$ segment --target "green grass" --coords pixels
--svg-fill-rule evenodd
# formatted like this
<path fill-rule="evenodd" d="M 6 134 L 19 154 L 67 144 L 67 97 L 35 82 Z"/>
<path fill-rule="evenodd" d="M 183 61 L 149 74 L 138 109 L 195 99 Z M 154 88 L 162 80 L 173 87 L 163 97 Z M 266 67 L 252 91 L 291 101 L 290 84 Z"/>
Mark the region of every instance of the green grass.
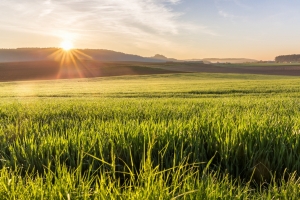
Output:
<path fill-rule="evenodd" d="M 246 95 L 255 94 L 253 96 L 269 94 L 285 96 L 298 96 L 300 89 L 300 79 L 295 77 L 283 76 L 250 75 L 244 74 L 208 74 L 204 73 L 200 74 L 194 73 L 189 74 L 157 75 L 145 76 L 129 76 L 104 78 L 82 79 L 63 80 L 51 81 L 17 82 L 1 83 L 0 86 L 1 89 L 0 98 L 43 97 L 77 97 L 81 98 L 94 97 L 147 97 L 151 98 L 156 97 L 190 97 L 219 96 Z"/>
<path fill-rule="evenodd" d="M 49 81 L 0 83 L 0 199 L 228 199 L 298 199 L 300 195 L 300 162 L 299 158 L 300 148 L 300 107 L 299 92 L 300 78 L 279 76 L 207 74 L 176 74 L 170 75 L 135 76 L 107 78 Z"/>

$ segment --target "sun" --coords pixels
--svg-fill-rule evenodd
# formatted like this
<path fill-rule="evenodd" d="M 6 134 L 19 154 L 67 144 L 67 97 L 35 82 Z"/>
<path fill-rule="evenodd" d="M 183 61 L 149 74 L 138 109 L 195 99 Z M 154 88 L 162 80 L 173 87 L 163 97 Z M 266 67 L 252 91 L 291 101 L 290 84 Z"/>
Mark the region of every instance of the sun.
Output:
<path fill-rule="evenodd" d="M 66 51 L 68 51 L 72 49 L 73 47 L 73 45 L 71 41 L 63 41 L 60 46 L 62 46 L 60 47 Z"/>

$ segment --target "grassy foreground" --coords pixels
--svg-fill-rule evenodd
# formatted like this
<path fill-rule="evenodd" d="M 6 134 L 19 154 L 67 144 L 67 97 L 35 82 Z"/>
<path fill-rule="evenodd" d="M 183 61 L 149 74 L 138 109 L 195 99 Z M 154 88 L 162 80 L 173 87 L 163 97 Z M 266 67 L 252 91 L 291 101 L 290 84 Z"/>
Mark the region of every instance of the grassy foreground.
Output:
<path fill-rule="evenodd" d="M 300 195 L 300 180 L 298 175 L 300 171 L 300 78 L 295 78 L 275 76 L 206 74 L 178 74 L 174 75 L 161 75 L 51 81 L 0 83 L 0 199 L 298 199 Z"/>

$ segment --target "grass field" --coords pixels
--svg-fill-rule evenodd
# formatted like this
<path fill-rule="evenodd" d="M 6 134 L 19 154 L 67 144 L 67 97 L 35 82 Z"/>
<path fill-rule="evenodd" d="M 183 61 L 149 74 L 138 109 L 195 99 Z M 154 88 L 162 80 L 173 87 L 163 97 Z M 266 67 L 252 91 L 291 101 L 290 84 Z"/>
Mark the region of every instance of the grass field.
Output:
<path fill-rule="evenodd" d="M 300 78 L 296 77 L 237 74 L 190 74 L 172 74 L 47 81 L 9 82 L 0 84 L 0 199 L 298 199 L 300 195 L 300 159 Z"/>

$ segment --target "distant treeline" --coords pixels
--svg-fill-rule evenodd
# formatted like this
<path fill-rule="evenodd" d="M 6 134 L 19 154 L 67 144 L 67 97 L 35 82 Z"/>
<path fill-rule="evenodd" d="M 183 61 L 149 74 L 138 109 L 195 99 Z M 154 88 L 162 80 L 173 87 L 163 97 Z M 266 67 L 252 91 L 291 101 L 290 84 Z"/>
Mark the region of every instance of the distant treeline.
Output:
<path fill-rule="evenodd" d="M 294 54 L 292 55 L 282 55 L 275 57 L 275 61 L 278 62 L 300 62 L 300 54 Z"/>

